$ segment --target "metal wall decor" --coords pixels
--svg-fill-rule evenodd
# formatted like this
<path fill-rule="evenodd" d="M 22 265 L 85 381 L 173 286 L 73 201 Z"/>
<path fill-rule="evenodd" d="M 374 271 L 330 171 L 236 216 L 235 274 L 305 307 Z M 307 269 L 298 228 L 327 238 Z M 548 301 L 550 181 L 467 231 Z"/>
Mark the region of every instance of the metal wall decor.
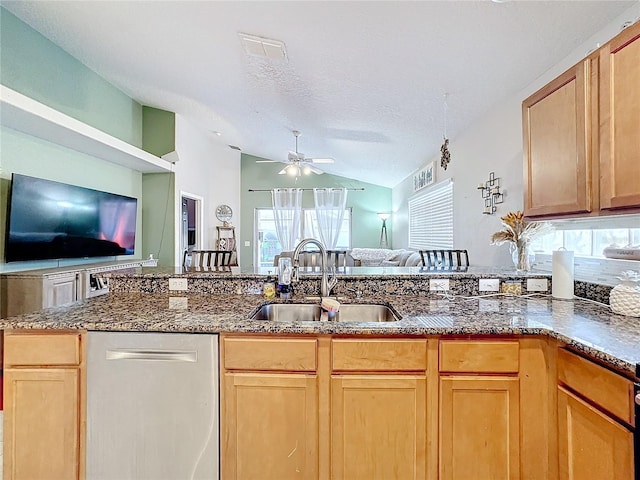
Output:
<path fill-rule="evenodd" d="M 479 184 L 477 188 L 481 191 L 481 194 L 484 201 L 484 205 L 483 214 L 493 214 L 497 211 L 496 205 L 504 202 L 504 193 L 500 191 L 501 186 L 500 177 L 495 177 L 494 172 L 490 172 L 488 181 Z"/>

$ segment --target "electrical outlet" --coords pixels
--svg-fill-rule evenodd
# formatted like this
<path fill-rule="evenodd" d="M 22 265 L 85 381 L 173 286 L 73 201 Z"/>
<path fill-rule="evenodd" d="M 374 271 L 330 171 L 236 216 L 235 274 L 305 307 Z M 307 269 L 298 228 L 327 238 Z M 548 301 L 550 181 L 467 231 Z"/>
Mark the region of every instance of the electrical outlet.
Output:
<path fill-rule="evenodd" d="M 245 247 L 249 247 L 251 246 L 251 242 L 249 241 L 244 241 L 244 245 Z"/>
<path fill-rule="evenodd" d="M 188 289 L 187 278 L 169 278 L 169 291 L 185 291 Z"/>
<path fill-rule="evenodd" d="M 430 279 L 429 282 L 429 290 L 432 291 L 448 291 L 449 289 L 449 279 Z"/>
<path fill-rule="evenodd" d="M 170 295 L 169 300 L 169 308 L 172 309 L 177 309 L 181 310 L 189 308 L 188 307 L 188 301 L 187 297 L 171 297 Z"/>
<path fill-rule="evenodd" d="M 537 292 L 541 291 L 544 292 L 548 290 L 548 283 L 547 279 L 543 278 L 531 278 L 527 280 L 526 287 L 528 292 Z"/>
<path fill-rule="evenodd" d="M 479 279 L 479 291 L 484 292 L 500 292 L 500 279 Z"/>

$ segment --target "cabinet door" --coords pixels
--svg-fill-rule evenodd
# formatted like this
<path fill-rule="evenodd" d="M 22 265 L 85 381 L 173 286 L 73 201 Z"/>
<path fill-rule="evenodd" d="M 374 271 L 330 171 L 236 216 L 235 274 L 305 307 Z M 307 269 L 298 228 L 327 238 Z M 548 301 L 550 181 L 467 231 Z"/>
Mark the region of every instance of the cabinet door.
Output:
<path fill-rule="evenodd" d="M 440 411 L 440 478 L 444 480 L 453 479 L 477 480 L 496 479 L 519 479 L 519 380 L 514 377 L 443 377 L 440 381 L 441 390 Z"/>
<path fill-rule="evenodd" d="M 600 50 L 601 76 L 600 109 L 600 148 L 601 174 L 600 201 L 602 209 L 611 209 L 631 207 L 640 208 L 640 58 L 640 22 L 635 22 Z"/>
<path fill-rule="evenodd" d="M 234 373 L 224 375 L 225 394 L 221 422 L 222 427 L 221 458 L 221 479 L 278 480 L 293 478 L 306 479 L 318 479 L 318 392 L 316 375 L 286 374 Z"/>
<path fill-rule="evenodd" d="M 4 387 L 4 480 L 61 480 L 78 479 L 79 456 L 79 371 L 75 367 L 66 369 L 5 369 Z"/>
<path fill-rule="evenodd" d="M 579 480 L 592 478 L 602 480 L 633 480 L 633 433 L 563 388 L 558 386 L 559 473 L 561 479 Z"/>
<path fill-rule="evenodd" d="M 524 212 L 526 216 L 547 216 L 551 215 L 590 212 L 592 208 L 591 185 L 591 160 L 590 111 L 591 107 L 590 92 L 590 76 L 591 63 L 588 59 L 562 75 L 523 102 L 524 204 Z"/>
<path fill-rule="evenodd" d="M 331 382 L 331 478 L 336 480 L 343 479 L 347 480 L 424 479 L 426 466 L 426 378 L 422 376 L 333 376 Z"/>
<path fill-rule="evenodd" d="M 66 275 L 52 278 L 45 278 L 44 285 L 45 293 L 43 297 L 43 308 L 53 307 L 67 304 L 75 302 L 77 299 L 77 275 L 74 273 Z"/>

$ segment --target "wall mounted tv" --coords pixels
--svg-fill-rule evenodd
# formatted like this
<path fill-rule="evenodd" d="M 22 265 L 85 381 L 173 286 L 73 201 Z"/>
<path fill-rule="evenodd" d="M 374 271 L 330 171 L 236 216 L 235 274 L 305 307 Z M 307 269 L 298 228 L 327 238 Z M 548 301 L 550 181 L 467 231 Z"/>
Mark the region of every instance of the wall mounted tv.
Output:
<path fill-rule="evenodd" d="M 121 255 L 132 255 L 134 251 L 136 226 L 137 199 L 133 198 L 13 173 L 9 201 L 5 248 L 6 262 L 52 259 L 97 257 Z"/>

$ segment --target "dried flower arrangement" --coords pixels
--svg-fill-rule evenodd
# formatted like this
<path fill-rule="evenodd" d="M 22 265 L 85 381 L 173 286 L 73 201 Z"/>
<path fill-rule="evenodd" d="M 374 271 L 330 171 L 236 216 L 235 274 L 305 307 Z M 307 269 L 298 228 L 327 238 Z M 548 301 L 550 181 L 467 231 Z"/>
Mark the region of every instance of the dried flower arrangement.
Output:
<path fill-rule="evenodd" d="M 515 212 L 510 212 L 505 216 L 501 217 L 502 225 L 506 228 L 492 234 L 491 239 L 493 245 L 500 245 L 506 242 L 510 242 L 515 245 L 518 253 L 517 270 L 529 270 L 528 247 L 530 242 L 537 237 L 553 230 L 552 225 L 547 222 L 525 222 L 523 211 L 517 211 Z"/>

